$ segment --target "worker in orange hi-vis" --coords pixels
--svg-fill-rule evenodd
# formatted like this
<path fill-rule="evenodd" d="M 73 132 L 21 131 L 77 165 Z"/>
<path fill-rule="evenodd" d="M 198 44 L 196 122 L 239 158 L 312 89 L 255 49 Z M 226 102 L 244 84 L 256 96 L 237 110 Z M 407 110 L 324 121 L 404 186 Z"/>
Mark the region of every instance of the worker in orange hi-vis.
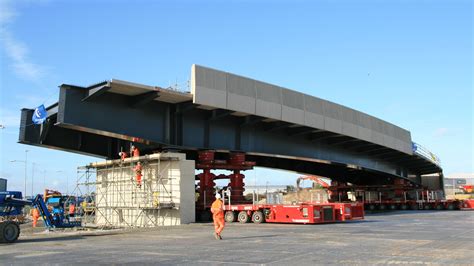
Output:
<path fill-rule="evenodd" d="M 134 157 L 138 157 L 140 156 L 140 152 L 138 148 L 132 145 L 131 150 L 131 156 Z"/>
<path fill-rule="evenodd" d="M 122 161 L 124 161 L 128 156 L 128 154 L 126 152 L 122 151 L 118 153 L 120 154 L 119 155 Z"/>
<path fill-rule="evenodd" d="M 71 202 L 69 206 L 69 210 L 68 213 L 70 218 L 75 216 L 75 203 L 73 202 Z"/>
<path fill-rule="evenodd" d="M 32 211 L 33 224 L 31 225 L 34 227 L 36 227 L 38 219 L 39 219 L 40 215 L 40 214 L 37 208 L 33 208 Z"/>
<path fill-rule="evenodd" d="M 215 230 L 214 236 L 217 240 L 221 240 L 222 239 L 221 234 L 225 226 L 224 214 L 223 207 L 223 201 L 221 200 L 221 196 L 220 194 L 216 194 L 216 200 L 212 203 L 211 207 L 211 211 L 213 215 L 214 226 Z"/>
<path fill-rule="evenodd" d="M 136 166 L 135 166 L 134 170 L 136 174 L 136 179 L 138 189 L 139 188 L 141 188 L 142 174 L 142 167 L 140 162 L 137 162 Z"/>

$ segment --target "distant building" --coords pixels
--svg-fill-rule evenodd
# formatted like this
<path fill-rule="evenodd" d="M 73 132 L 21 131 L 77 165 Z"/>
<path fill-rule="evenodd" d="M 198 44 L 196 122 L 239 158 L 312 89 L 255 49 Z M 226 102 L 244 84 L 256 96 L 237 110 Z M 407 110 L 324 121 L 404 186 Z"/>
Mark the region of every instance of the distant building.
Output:
<path fill-rule="evenodd" d="M 270 193 L 277 192 L 281 192 L 286 191 L 287 186 L 285 185 L 267 185 L 269 186 L 261 185 L 253 186 L 251 185 L 247 185 L 249 186 L 245 186 L 245 190 L 244 194 L 252 194 L 253 192 L 261 194 L 263 194 L 267 192 Z"/>
<path fill-rule="evenodd" d="M 0 178 L 0 191 L 6 191 L 7 189 L 7 180 L 3 178 Z"/>
<path fill-rule="evenodd" d="M 462 189 L 461 186 L 468 185 L 474 185 L 474 173 L 454 173 L 456 174 L 451 174 L 447 176 L 445 176 L 444 183 L 445 190 L 447 194 L 451 194 L 462 193 Z"/>

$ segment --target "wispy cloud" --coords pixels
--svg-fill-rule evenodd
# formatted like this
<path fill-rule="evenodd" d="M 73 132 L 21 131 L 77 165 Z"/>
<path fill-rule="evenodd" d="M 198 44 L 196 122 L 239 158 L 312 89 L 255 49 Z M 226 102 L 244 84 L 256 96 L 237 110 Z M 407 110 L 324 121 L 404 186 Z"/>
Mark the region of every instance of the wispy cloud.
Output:
<path fill-rule="evenodd" d="M 17 110 L 13 111 L 9 109 L 1 107 L 0 110 L 0 125 L 4 126 L 7 130 L 13 127 L 17 128 L 20 124 L 20 112 Z"/>
<path fill-rule="evenodd" d="M 0 39 L 6 55 L 10 60 L 9 64 L 20 78 L 27 80 L 38 82 L 43 78 L 46 73 L 46 68 L 33 62 L 29 55 L 30 52 L 28 46 L 23 42 L 16 38 L 10 28 L 11 25 L 19 15 L 15 9 L 12 1 L 8 0 L 0 0 Z"/>
<path fill-rule="evenodd" d="M 442 128 L 438 128 L 434 130 L 433 135 L 434 137 L 439 138 L 443 137 L 450 133 L 450 130 L 448 128 L 440 127 Z"/>
<path fill-rule="evenodd" d="M 12 132 L 12 128 L 16 130 L 14 132 L 18 132 L 16 131 L 20 125 L 20 119 L 21 113 L 19 109 L 13 109 L 4 107 L 0 107 L 0 125 L 4 126 L 7 132 Z M 42 97 L 33 95 L 15 95 L 14 97 L 17 101 L 21 101 L 23 106 L 29 108 L 36 108 L 41 102 L 42 104 L 44 100 Z"/>
<path fill-rule="evenodd" d="M 11 6 L 11 1 L 9 0 L 4 0 L 0 1 L 0 25 L 4 25 L 13 21 L 16 16 L 17 16 L 17 12 L 15 12 Z"/>

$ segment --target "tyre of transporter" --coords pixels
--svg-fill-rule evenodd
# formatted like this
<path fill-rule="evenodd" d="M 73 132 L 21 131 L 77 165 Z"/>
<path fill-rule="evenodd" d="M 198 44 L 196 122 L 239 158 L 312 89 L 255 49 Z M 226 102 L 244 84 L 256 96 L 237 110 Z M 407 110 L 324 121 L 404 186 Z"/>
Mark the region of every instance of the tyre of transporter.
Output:
<path fill-rule="evenodd" d="M 430 210 L 431 209 L 431 205 L 430 204 L 427 204 L 424 206 L 424 210 Z"/>
<path fill-rule="evenodd" d="M 436 210 L 443 210 L 444 208 L 442 204 L 437 204 L 436 206 Z"/>
<path fill-rule="evenodd" d="M 385 210 L 386 208 L 387 207 L 383 204 L 382 203 L 379 207 L 380 210 Z"/>
<path fill-rule="evenodd" d="M 261 211 L 255 211 L 252 215 L 252 221 L 255 223 L 260 223 L 264 222 L 265 218 L 263 212 Z"/>
<path fill-rule="evenodd" d="M 401 204 L 403 205 L 400 205 L 400 209 L 403 210 L 407 210 L 408 208 L 409 207 L 405 204 Z"/>
<path fill-rule="evenodd" d="M 396 210 L 397 209 L 397 205 L 393 204 L 392 203 L 389 207 L 390 210 Z"/>
<path fill-rule="evenodd" d="M 239 211 L 238 217 L 238 221 L 241 223 L 248 223 L 250 219 L 250 218 L 246 211 L 241 211 L 240 213 Z"/>
<path fill-rule="evenodd" d="M 237 217 L 236 216 L 235 212 L 231 211 L 226 211 L 225 214 L 224 218 L 226 222 L 230 223 L 235 222 Z"/>
<path fill-rule="evenodd" d="M 1 224 L 0 227 L 1 230 L 0 233 L 1 234 L 0 238 L 0 242 L 9 243 L 15 242 L 18 238 L 20 233 L 20 229 L 18 224 L 15 222 L 11 221 L 7 221 Z"/>
<path fill-rule="evenodd" d="M 449 205 L 448 203 L 447 209 L 450 210 L 454 210 L 454 204 L 450 203 Z"/>
<path fill-rule="evenodd" d="M 6 223 L 2 221 L 0 223 L 0 243 L 5 243 L 4 239 L 3 238 L 3 230 L 4 226 Z"/>
<path fill-rule="evenodd" d="M 373 211 L 374 209 L 375 211 L 375 205 L 371 205 L 373 204 L 369 205 L 369 210 Z"/>

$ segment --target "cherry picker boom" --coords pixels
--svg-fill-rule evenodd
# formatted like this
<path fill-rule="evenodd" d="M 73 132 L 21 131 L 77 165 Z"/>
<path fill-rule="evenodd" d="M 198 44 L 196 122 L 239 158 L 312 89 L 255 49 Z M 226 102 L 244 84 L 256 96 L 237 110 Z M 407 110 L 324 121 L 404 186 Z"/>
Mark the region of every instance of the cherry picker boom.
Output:
<path fill-rule="evenodd" d="M 31 201 L 22 199 L 22 193 L 17 191 L 6 191 L 4 192 L 0 192 L 0 243 L 12 243 L 16 241 L 20 234 L 20 229 L 19 225 L 20 221 L 18 217 L 22 216 L 22 211 L 25 206 L 30 205 L 38 209 L 46 227 L 49 228 L 68 228 L 81 226 L 81 221 L 71 221 L 65 218 L 63 206 L 52 206 L 56 211 L 53 213 L 49 211 L 48 207 L 43 200 L 43 196 L 39 194 Z"/>

